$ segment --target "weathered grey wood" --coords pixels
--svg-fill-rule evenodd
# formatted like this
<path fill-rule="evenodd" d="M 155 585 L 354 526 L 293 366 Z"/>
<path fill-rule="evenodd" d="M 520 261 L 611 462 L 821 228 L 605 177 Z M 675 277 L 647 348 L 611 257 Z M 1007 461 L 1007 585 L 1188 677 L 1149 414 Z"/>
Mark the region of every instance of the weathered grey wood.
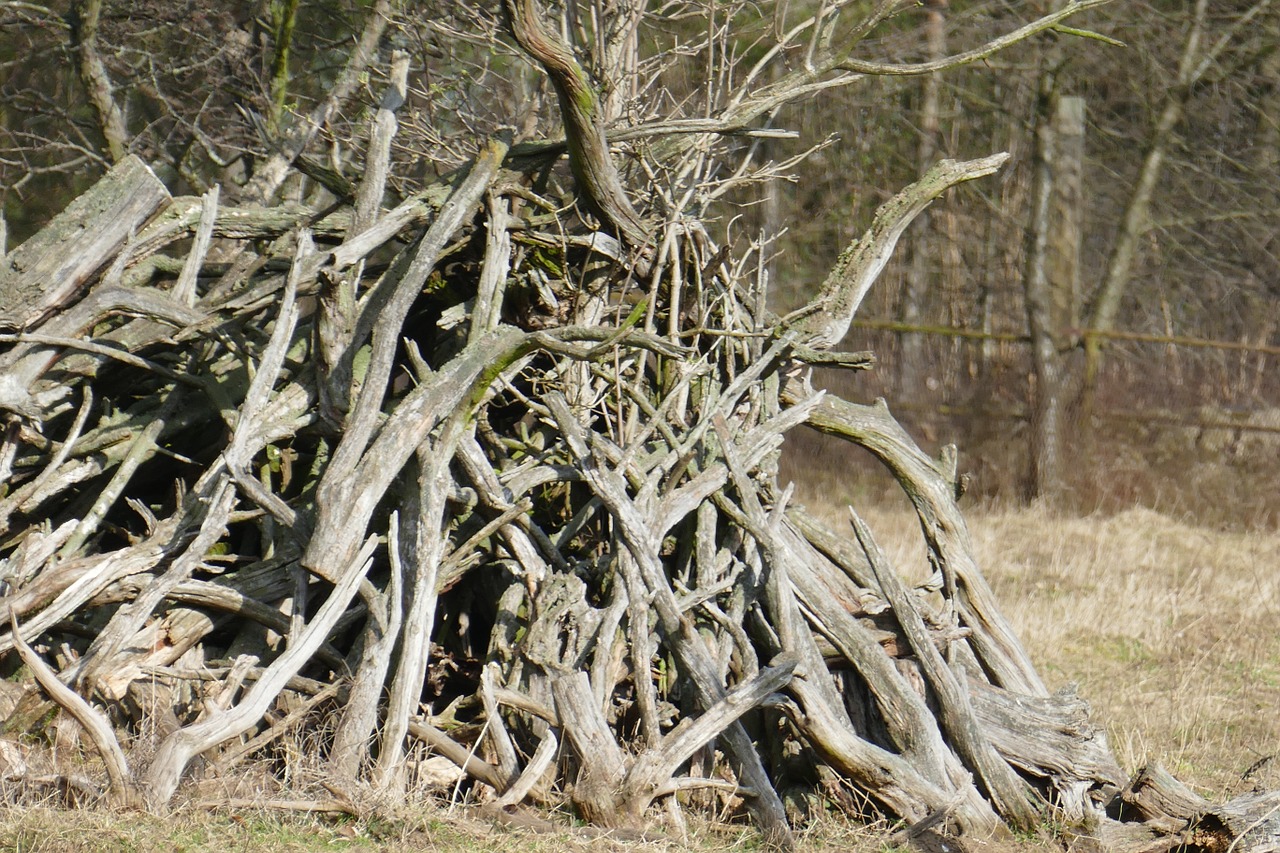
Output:
<path fill-rule="evenodd" d="M 956 184 L 992 174 L 1008 159 L 1008 154 L 997 155 L 966 162 L 943 160 L 932 167 L 916 182 L 879 207 L 869 230 L 842 252 L 834 268 L 823 284 L 817 297 L 793 315 L 799 317 L 789 326 L 797 332 L 799 342 L 815 349 L 829 349 L 838 345 L 844 337 L 861 302 L 888 262 L 901 235 L 911 223 L 931 202 Z"/>
<path fill-rule="evenodd" d="M 316 218 L 322 212 L 295 202 L 267 208 L 220 206 L 213 221 L 213 237 L 236 240 L 277 238 L 305 225 L 314 235 L 329 238 L 341 237 L 349 232 L 352 213 L 348 208 L 339 209 L 321 219 Z M 130 263 L 139 263 L 175 242 L 193 236 L 203 221 L 204 202 L 201 197 L 178 197 L 137 234 L 136 240 L 131 244 Z M 408 216 L 400 222 L 401 227 L 423 221 L 428 211 L 424 206 L 413 207 L 416 216 Z M 384 239 L 394 237 L 394 231 Z"/>
<path fill-rule="evenodd" d="M 391 144 L 398 128 L 396 112 L 406 99 L 410 59 L 408 53 L 397 50 L 392 53 L 390 68 L 390 81 L 374 120 L 370 135 L 369 150 L 362 179 L 357 191 L 353 220 L 352 235 L 359 234 L 375 223 L 379 217 L 388 174 Z"/>
<path fill-rule="evenodd" d="M 359 283 L 365 268 L 362 260 L 354 269 L 336 269 L 326 272 L 321 289 L 317 333 L 323 367 L 322 400 L 326 416 L 336 424 L 341 424 L 350 405 L 351 369 L 348 351 L 356 333 L 356 309 Z M 408 53 L 394 50 L 391 65 L 391 81 L 371 127 L 367 163 L 356 194 L 355 205 L 344 243 L 344 247 L 376 225 L 382 212 L 382 202 L 387 182 L 391 143 L 398 127 L 395 111 L 405 100 L 409 62 Z"/>
<path fill-rule="evenodd" d="M 399 583 L 408 595 L 400 636 L 400 658 L 391 686 L 383 729 L 383 741 L 374 778 L 383 788 L 389 786 L 401 769 L 405 737 L 409 720 L 417 707 L 428 665 L 438 597 L 437 576 L 446 541 L 445 506 L 448 492 L 449 466 L 462 435 L 464 417 L 452 411 L 434 441 L 423 442 L 417 453 L 418 516 L 411 527 L 415 535 L 413 569 Z"/>
<path fill-rule="evenodd" d="M 94 289 L 85 299 L 42 325 L 40 332 L 60 337 L 74 338 L 112 313 L 126 311 L 145 315 L 178 327 L 200 322 L 205 315 L 174 300 L 166 294 L 157 291 L 113 285 Z M 17 344 L 0 356 L 0 410 L 14 411 L 36 421 L 41 418 L 43 409 L 63 398 L 68 389 L 61 385 L 45 390 L 36 388 L 35 384 L 57 357 L 57 347 L 32 341 Z"/>
<path fill-rule="evenodd" d="M 878 584 L 864 554 L 860 553 L 852 544 L 826 527 L 801 507 L 788 507 L 788 518 L 797 530 L 813 547 L 839 567 L 859 586 L 871 593 L 858 600 L 859 609 L 869 613 L 879 612 L 883 607 L 880 597 Z"/>
<path fill-rule="evenodd" d="M 553 730 L 548 728 L 544 734 L 534 754 L 525 768 L 516 780 L 493 804 L 500 809 L 516 805 L 529 796 L 538 782 L 550 767 L 556 756 L 559 742 Z"/>
<path fill-rule="evenodd" d="M 28 633 L 38 634 L 76 611 L 88 601 L 120 579 L 151 570 L 162 560 L 182 548 L 177 518 L 170 518 L 160 524 L 150 536 L 138 543 L 108 553 L 62 560 L 50 555 L 41 572 L 20 590 L 8 592 L 3 604 L 17 616 L 22 617 L 37 610 L 38 614 L 25 619 L 24 628 Z M 0 652 L 14 648 L 12 633 L 0 637 Z"/>
<path fill-rule="evenodd" d="M 828 756 L 830 764 L 900 816 L 915 822 L 941 810 L 956 811 L 956 824 L 970 831 L 991 832 L 998 826 L 996 816 L 945 745 L 921 695 L 910 688 L 871 634 L 838 605 L 831 607 L 829 594 L 812 594 L 813 569 L 787 537 L 783 505 L 768 517 L 750 490 L 743 491 L 747 511 L 734 513 L 721 502 L 721 507 L 742 524 L 765 549 L 771 571 L 766 586 L 766 600 L 784 648 L 802 653 L 801 677 L 794 680 L 790 690 L 800 706 L 795 724 Z M 808 626 L 837 643 L 876 693 L 884 716 L 892 719 L 901 756 L 859 737 L 840 695 L 826 674 L 827 667 Z M 736 458 L 725 427 L 720 427 L 722 446 L 741 492 L 747 475 Z M 809 597 L 802 591 L 809 585 Z"/>
<path fill-rule="evenodd" d="M 1272 853 L 1280 849 L 1280 791 L 1247 794 L 1220 805 L 1213 805 L 1178 781 L 1160 766 L 1154 764 L 1143 767 L 1121 794 L 1123 815 L 1140 817 L 1145 827 L 1158 832 L 1146 847 L 1134 842 L 1132 849 L 1148 853 L 1156 853 L 1176 846 L 1196 849 Z"/>
<path fill-rule="evenodd" d="M 433 376 L 431 382 L 419 386 L 401 401 L 392 417 L 382 424 L 367 451 L 362 447 L 345 461 L 336 454 L 324 479 L 318 488 L 318 516 L 315 534 L 308 545 L 302 564 L 322 577 L 332 576 L 335 566 L 342 566 L 342 555 L 348 555 L 360 546 L 358 528 L 362 531 L 392 480 L 399 474 L 416 448 L 443 418 L 454 411 L 465 398 L 478 376 L 490 367 L 495 353 L 506 353 L 524 337 L 519 330 L 508 327 L 496 330 L 475 343 Z M 344 437 L 343 446 L 351 437 Z"/>
<path fill-rule="evenodd" d="M 898 479 L 919 514 L 924 536 L 943 571 L 963 626 L 972 629 L 972 642 L 982 664 L 991 670 L 995 684 L 1017 692 L 1043 696 L 1048 692 L 972 557 L 967 527 L 955 502 L 956 482 L 947 478 L 937 464 L 926 456 L 891 415 L 882 400 L 871 406 L 855 405 L 828 394 L 807 422 L 809 426 L 826 433 L 857 442 L 882 461 Z M 800 402 L 803 398 L 797 390 L 783 389 L 784 402 Z"/>
<path fill-rule="evenodd" d="M 371 565 L 371 557 L 376 545 L 376 537 L 371 537 L 335 580 L 335 587 L 308 625 L 302 636 L 271 664 L 243 699 L 232 708 L 174 732 L 160 743 L 145 777 L 145 796 L 149 808 L 159 812 L 166 809 L 191 759 L 205 750 L 243 733 L 256 724 L 290 678 L 295 675 L 317 650 L 342 615 Z"/>
<path fill-rule="evenodd" d="M 141 795 L 122 748 L 111 729 L 110 723 L 102 713 L 91 707 L 85 699 L 62 683 L 54 672 L 21 637 L 16 617 L 11 609 L 9 617 L 10 635 L 24 663 L 30 667 L 41 686 L 56 703 L 78 721 L 89 735 L 105 765 L 110 782 L 112 799 L 115 805 L 125 808 L 135 807 L 141 803 Z"/>
<path fill-rule="evenodd" d="M 0 265 L 0 329 L 25 329 L 39 325 L 55 311 L 73 301 L 93 274 L 112 261 L 136 231 L 171 200 L 168 191 L 140 158 L 130 154 L 36 234 L 6 255 Z"/>
<path fill-rule="evenodd" d="M 509 784 L 493 766 L 474 756 L 473 751 L 451 739 L 448 735 L 426 722 L 416 719 L 409 721 L 408 734 L 422 741 L 452 761 L 471 777 L 497 791 L 507 790 Z"/>
<path fill-rule="evenodd" d="M 1238 797 L 1221 806 L 1216 806 L 1200 817 L 1198 824 L 1192 831 L 1197 837 L 1213 831 L 1215 821 L 1221 825 L 1220 838 L 1229 842 L 1228 849 L 1234 846 L 1236 850 L 1258 853 L 1275 853 L 1280 850 L 1280 792 L 1264 792 Z"/>
<path fill-rule="evenodd" d="M 227 619 L 219 614 L 246 619 L 270 629 L 283 636 L 289 632 L 291 625 L 290 617 L 262 602 L 277 600 L 287 594 L 291 586 L 282 569 L 283 563 L 279 563 L 273 568 L 246 568 L 213 581 L 189 580 L 178 583 L 164 596 L 168 601 L 189 606 L 168 609 L 165 620 L 152 634 L 161 634 L 171 641 L 175 635 L 185 646 L 201 640 L 208 630 L 195 634 L 197 627 L 185 628 L 193 620 L 200 619 L 211 629 L 225 623 Z M 89 601 L 89 606 L 102 606 L 133 600 L 142 592 L 142 575 L 134 575 L 116 582 Z M 342 671 L 345 658 L 331 644 L 324 644 L 317 653 L 318 659 L 335 671 Z M 141 673 L 150 673 L 151 663 L 137 663 Z"/>
<path fill-rule="evenodd" d="M 460 466 L 473 485 L 480 501 L 506 516 L 517 508 L 510 498 L 523 494 L 525 490 L 519 487 L 513 488 L 510 497 L 491 467 L 483 450 L 472 435 L 462 437 L 459 446 L 459 460 Z M 504 523 L 499 528 L 499 532 L 519 563 L 528 579 L 533 582 L 541 582 L 551 572 L 547 561 L 560 555 L 548 554 L 544 557 L 530 532 L 514 524 Z"/>
<path fill-rule="evenodd" d="M 472 338 L 498 325 L 501 315 L 502 298 L 507 282 L 510 265 L 512 241 L 509 229 L 510 220 L 508 200 L 490 197 L 487 204 L 488 211 L 486 253 L 482 275 L 477 285 L 476 297 L 471 312 L 471 326 L 470 333 Z"/>
<path fill-rule="evenodd" d="M 392 512 L 388 527 L 388 556 L 391 570 L 385 590 L 370 603 L 360 651 L 346 705 L 338 722 L 330 752 L 329 767 L 343 783 L 353 783 L 358 780 L 361 767 L 368 759 L 370 740 L 377 726 L 377 717 L 395 645 L 399 638 L 404 615 L 402 585 L 407 573 L 405 568 L 412 556 L 411 548 L 401 541 L 401 520 L 399 512 Z M 413 522 L 403 525 L 416 545 Z"/>
<path fill-rule="evenodd" d="M 572 744 L 579 760 L 579 770 L 572 794 L 573 802 L 585 819 L 606 827 L 621 826 L 618 800 L 626 770 L 623 753 L 595 701 L 587 673 L 576 671 L 554 677 L 550 683 L 556 710 L 566 740 Z"/>
<path fill-rule="evenodd" d="M 950 742 L 987 792 L 1000 815 L 1018 828 L 1031 829 L 1041 820 L 1041 811 L 1033 802 L 1030 789 L 1001 758 L 977 722 L 963 679 L 963 671 L 952 671 L 939 651 L 920 613 L 919 605 L 873 539 L 869 530 L 859 517 L 851 511 L 851 519 L 857 538 L 902 630 L 915 654 L 938 703 L 940 723 Z"/>
<path fill-rule="evenodd" d="M 641 577 L 628 581 L 629 585 L 643 586 L 652 598 L 662 629 L 697 691 L 705 709 L 723 698 L 724 692 L 704 642 L 680 611 L 664 571 L 658 560 L 659 542 L 627 496 L 624 482 L 617 472 L 603 469 L 588 449 L 584 432 L 562 396 L 553 393 L 546 399 L 574 455 L 583 463 L 584 473 L 601 499 L 618 521 L 624 543 L 634 558 Z M 752 802 L 753 811 L 761 823 L 762 830 L 773 842 L 790 847 L 794 842 L 781 802 L 769 782 L 758 755 L 741 726 L 735 723 L 726 730 L 725 739 L 737 762 L 741 778 L 762 794 Z"/>
<path fill-rule="evenodd" d="M 1120 821 L 1103 818 L 1092 828 L 1073 835 L 1073 845 L 1084 851 L 1091 851 L 1095 853 L 1164 853 L 1181 847 L 1183 840 L 1179 835 L 1163 833 L 1148 824 Z"/>
<path fill-rule="evenodd" d="M 878 636 L 871 626 L 856 618 L 859 613 L 856 600 L 843 595 L 831 571 L 824 572 L 822 562 L 808 558 L 797 540 L 787 541 L 787 531 L 783 527 L 772 547 L 794 556 L 789 564 L 788 581 L 815 630 L 830 641 L 841 655 L 862 675 L 878 702 L 894 747 L 926 778 L 940 785 L 945 784 L 944 756 L 947 750 L 935 726 L 924 696 L 913 690 L 884 651 Z M 743 514 L 739 522 L 763 537 L 767 533 Z"/>
<path fill-rule="evenodd" d="M 314 713 L 317 707 L 340 696 L 346 686 L 340 683 L 334 683 L 323 687 L 265 730 L 254 737 L 224 749 L 213 763 L 218 773 L 224 775 L 232 771 L 245 758 L 292 731 Z M 353 813 L 349 808 L 348 813 Z"/>
<path fill-rule="evenodd" d="M 1183 829 L 1198 816 L 1207 812 L 1212 807 L 1209 802 L 1173 777 L 1160 764 L 1149 764 L 1142 768 L 1129 783 L 1121 794 L 1122 810 L 1134 810 L 1144 823 L 1166 831 L 1177 831 Z"/>
<path fill-rule="evenodd" d="M 118 609 L 84 654 L 78 668 L 77 678 L 83 684 L 93 687 L 109 680 L 115 685 L 106 695 L 122 696 L 119 684 L 127 684 L 130 679 L 120 679 L 119 675 L 126 668 L 120 654 L 122 649 L 152 615 L 154 610 L 173 588 L 190 577 L 207 554 L 223 536 L 235 499 L 235 492 L 226 477 L 211 484 L 208 494 L 195 494 L 189 503 L 190 515 L 186 522 L 199 524 L 199 532 L 162 575 L 153 579 L 131 603 Z M 202 632 L 191 639 L 172 635 L 168 644 L 182 651 L 203 636 Z"/>
<path fill-rule="evenodd" d="M 15 414 L 1 444 L 1 602 L 22 613 L 26 630 L 45 632 L 64 681 L 75 676 L 125 715 L 154 702 L 160 746 L 149 766 L 118 771 L 160 812 L 200 751 L 224 771 L 314 714 L 342 707 L 329 760 L 334 782 L 353 791 L 375 781 L 389 798 L 408 794 L 407 737 L 419 739 L 498 795 L 496 812 L 530 799 L 614 827 L 640 823 L 660 797 L 674 825 L 683 821 L 674 793 L 695 787 L 742 798 L 771 845 L 793 844 L 780 787 L 799 751 L 823 786 L 920 827 L 987 833 L 1001 828 L 996 809 L 1030 823 L 1018 799 L 1052 787 L 1065 816 L 1120 838 L 1098 814 L 1119 772 L 1080 703 L 1047 696 L 980 575 L 958 510 L 956 456 L 927 460 L 883 407 L 858 408 L 811 393 L 801 378 L 808 364 L 867 367 L 868 355 L 830 353 L 909 220 L 948 186 L 995 168 L 1002 157 L 942 165 L 884 206 L 868 233 L 843 255 L 817 302 L 783 322 L 766 314 L 764 279 L 742 280 L 742 262 L 688 212 L 650 228 L 630 199 L 677 211 L 670 188 L 623 184 L 600 122 L 601 94 L 584 89 L 580 62 L 535 20 L 536 2 L 507 0 L 508 24 L 568 98 L 569 152 L 584 204 L 565 207 L 498 137 L 467 165 L 383 213 L 388 148 L 405 85 L 399 56 L 353 209 L 285 205 L 263 210 L 182 198 L 101 259 L 108 271 L 86 296 L 32 332 L 0 338 L 0 405 Z M 789 507 L 775 459 L 788 431 L 808 422 L 870 447 L 915 500 L 936 573 L 921 592 Z M 323 117 L 351 93 L 383 22 L 371 21 L 339 87 L 256 172 L 250 192 L 270 193 Z M 740 97 L 719 118 L 681 126 L 694 135 L 720 131 L 824 83 L 784 81 Z M 677 180 L 719 166 L 704 148 L 695 161 L 644 160 Z M 823 47 L 818 32 L 808 59 L 829 72 L 868 68 Z M 1209 819 L 1253 821 L 1262 800 Z M 1195 839 L 1173 823 L 1145 840 Z M 207 260 L 210 239 L 220 240 L 234 263 Z M 386 522 L 385 546 L 369 534 Z"/>
<path fill-rule="evenodd" d="M 197 280 L 210 246 L 217 216 L 220 189 L 215 186 L 202 197 L 200 219 L 191 249 L 188 254 L 179 277 L 172 290 L 173 299 L 183 304 L 193 305 L 196 297 Z"/>
<path fill-rule="evenodd" d="M 382 402 L 392 371 L 392 363 L 406 316 L 442 251 L 494 178 L 507 146 L 493 141 L 474 163 L 466 179 L 450 197 L 429 229 L 403 276 L 386 282 L 371 294 L 361 311 L 363 323 L 373 334 L 373 354 L 346 425 L 342 440 L 334 454 L 331 471 L 319 489 L 319 496 L 323 506 L 332 488 L 350 489 L 346 481 L 355 471 L 377 427 Z M 429 430 L 429 426 L 412 442 L 397 448 L 399 463 L 389 475 L 395 475 Z M 351 343 L 352 347 L 363 345 L 358 335 Z M 436 421 L 444 414 L 436 408 Z M 472 345 L 483 349 L 481 340 Z M 483 361 L 475 366 L 478 370 L 484 366 Z"/>
<path fill-rule="evenodd" d="M 655 796 L 661 793 L 680 767 L 700 748 L 750 711 L 758 707 L 773 694 L 781 690 L 791 681 L 800 658 L 794 654 L 784 654 L 747 682 L 726 693 L 723 699 L 692 720 L 685 720 L 655 748 L 642 753 L 633 761 L 622 783 L 626 805 L 634 818 L 640 819 Z"/>
<path fill-rule="evenodd" d="M 1096 813 L 1124 783 L 1124 777 L 1111 752 L 1103 729 L 1090 720 L 1089 704 L 1069 689 L 1047 696 L 1028 696 L 1007 691 L 977 679 L 967 679 L 967 685 L 974 712 L 986 736 L 1004 759 L 1031 776 L 1047 780 L 1058 792 L 1058 804 L 1071 820 L 1085 820 Z"/>

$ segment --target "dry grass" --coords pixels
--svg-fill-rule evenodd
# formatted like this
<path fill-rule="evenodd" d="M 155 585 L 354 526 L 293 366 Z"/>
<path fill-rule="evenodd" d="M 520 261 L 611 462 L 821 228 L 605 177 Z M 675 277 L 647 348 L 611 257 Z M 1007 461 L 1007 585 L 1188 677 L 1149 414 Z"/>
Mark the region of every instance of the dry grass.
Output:
<path fill-rule="evenodd" d="M 0 808 L 0 850 L 16 853 L 170 853 L 241 853 L 305 853 L 317 850 L 379 851 L 383 853 L 564 853 L 675 853 L 691 849 L 704 853 L 738 853 L 765 849 L 759 835 L 747 827 L 692 822 L 686 837 L 654 840 L 626 840 L 561 821 L 556 830 L 521 828 L 486 820 L 475 809 L 434 806 L 414 809 L 412 816 L 327 819 L 265 810 L 246 809 L 222 811 L 180 810 L 168 816 L 126 815 L 91 809 L 72 811 L 52 807 Z M 817 851 L 888 851 L 886 826 L 863 826 L 833 820 L 823 822 L 801 834 L 802 850 Z M 546 824 L 540 816 L 530 821 Z"/>
<path fill-rule="evenodd" d="M 1280 732 L 1274 714 L 1280 700 L 1280 534 L 1224 532 L 1189 525 L 1143 509 L 1130 509 L 1109 518 L 1064 519 L 1034 510 L 977 514 L 970 522 L 976 552 L 1011 618 L 1047 679 L 1055 685 L 1076 681 L 1110 731 L 1114 751 L 1127 770 L 1154 759 L 1213 798 L 1230 796 L 1253 785 L 1241 777 L 1259 761 L 1280 753 Z"/>

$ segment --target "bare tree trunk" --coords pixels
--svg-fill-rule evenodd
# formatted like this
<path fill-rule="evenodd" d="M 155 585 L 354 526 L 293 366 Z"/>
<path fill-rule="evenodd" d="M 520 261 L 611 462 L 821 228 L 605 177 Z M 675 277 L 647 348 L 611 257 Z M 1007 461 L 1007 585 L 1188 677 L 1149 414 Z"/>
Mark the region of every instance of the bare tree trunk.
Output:
<path fill-rule="evenodd" d="M 1036 122 L 1031 224 L 1028 230 L 1024 284 L 1035 383 L 1032 393 L 1032 438 L 1030 496 L 1057 503 L 1065 489 L 1063 459 L 1069 379 L 1068 346 L 1077 304 L 1083 192 L 1084 101 L 1077 97 L 1063 97 L 1057 91 L 1057 72 L 1050 71 L 1041 76 Z"/>
<path fill-rule="evenodd" d="M 1209 0 L 1197 0 L 1189 19 L 1177 71 L 1166 88 L 1156 120 L 1149 135 L 1144 156 L 1107 264 L 1106 274 L 1094 297 L 1089 319 L 1089 332 L 1107 332 L 1114 328 L 1121 304 L 1131 280 L 1133 268 L 1138 259 L 1140 240 L 1152 226 L 1151 210 L 1174 130 L 1182 119 L 1187 104 L 1195 88 L 1210 77 L 1217 61 L 1238 34 L 1271 7 L 1271 0 L 1260 0 L 1238 18 L 1210 44 L 1205 45 Z M 1095 335 L 1086 335 L 1082 417 L 1088 417 L 1102 359 L 1104 339 Z"/>
<path fill-rule="evenodd" d="M 78 73 L 96 117 L 98 129 L 102 134 L 112 161 L 118 163 L 126 156 L 129 138 L 121 106 L 116 100 L 110 77 L 99 52 L 97 39 L 102 9 L 102 0 L 79 0 L 72 9 L 72 42 L 78 56 Z"/>
<path fill-rule="evenodd" d="M 907 280 L 903 295 L 900 316 L 903 324 L 918 325 L 925 321 L 925 307 L 931 295 L 939 289 L 942 245 L 930 211 L 926 210 L 917 219 L 908 248 Z M 922 175 L 932 166 L 939 154 L 941 133 L 941 74 L 925 74 L 920 81 L 921 101 L 919 112 L 919 144 L 917 152 L 918 174 Z M 924 390 L 928 356 L 926 345 L 928 338 L 924 334 L 907 331 L 900 335 L 901 357 L 899 366 L 899 386 L 907 399 Z M 946 11 L 949 0 L 930 0 L 926 5 L 924 28 L 927 61 L 938 61 L 946 55 Z"/>

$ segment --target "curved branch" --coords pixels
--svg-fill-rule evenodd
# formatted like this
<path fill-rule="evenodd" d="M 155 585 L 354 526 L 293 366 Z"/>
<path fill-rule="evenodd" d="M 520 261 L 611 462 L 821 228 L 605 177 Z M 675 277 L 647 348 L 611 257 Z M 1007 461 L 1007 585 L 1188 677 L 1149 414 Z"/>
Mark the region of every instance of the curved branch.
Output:
<path fill-rule="evenodd" d="M 1049 695 L 1010 623 L 1003 615 L 993 593 L 974 560 L 967 525 L 954 499 L 956 480 L 923 452 L 893 417 L 882 399 L 874 405 L 856 405 L 829 394 L 811 412 L 806 423 L 812 429 L 856 443 L 871 452 L 892 472 L 915 507 L 927 543 L 951 585 L 955 587 L 955 600 L 962 625 L 972 630 L 970 641 L 982 665 L 988 670 L 993 683 L 1008 690 L 1034 696 Z M 806 399 L 793 388 L 785 388 L 781 395 L 783 403 L 792 407 Z"/>
<path fill-rule="evenodd" d="M 582 198 L 590 210 L 621 237 L 636 247 L 643 247 L 649 240 L 649 230 L 630 202 L 610 155 L 599 99 L 585 71 L 575 58 L 569 46 L 542 26 L 536 0 L 504 0 L 503 7 L 509 30 L 522 50 L 541 65 L 549 76 L 556 91 L 565 127 L 570 164 Z"/>
<path fill-rule="evenodd" d="M 862 300 L 887 263 L 901 235 L 910 224 L 932 201 L 957 184 L 992 174 L 1009 158 L 1006 152 L 980 159 L 963 162 L 943 160 L 934 165 L 922 178 L 899 193 L 879 208 L 869 229 L 843 252 L 822 287 L 818 297 L 797 313 L 799 317 L 792 327 L 799 332 L 799 340 L 812 348 L 823 349 L 835 346 L 844 337 Z"/>
<path fill-rule="evenodd" d="M 142 798 L 121 746 L 105 716 L 59 680 L 56 674 L 20 636 L 15 609 L 11 605 L 9 613 L 11 637 L 20 657 L 40 685 L 57 705 L 66 711 L 85 729 L 103 761 L 109 780 L 111 794 L 119 806 L 130 807 L 139 804 Z"/>

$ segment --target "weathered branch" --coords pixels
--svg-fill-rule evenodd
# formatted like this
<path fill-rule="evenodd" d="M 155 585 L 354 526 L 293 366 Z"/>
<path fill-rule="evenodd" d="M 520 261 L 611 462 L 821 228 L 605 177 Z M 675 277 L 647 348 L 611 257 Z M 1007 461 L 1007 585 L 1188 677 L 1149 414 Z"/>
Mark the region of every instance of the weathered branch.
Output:
<path fill-rule="evenodd" d="M 854 513 L 850 514 L 855 533 L 906 637 L 918 660 L 939 704 L 942 727 L 961 756 L 987 790 L 998 812 L 1017 827 L 1028 829 L 1040 822 L 1042 812 L 1033 805 L 1030 789 L 997 754 L 976 720 L 964 682 L 963 672 L 953 672 L 939 651 L 919 612 L 919 605 L 910 598 L 911 593 L 875 543 L 866 524 Z"/>
<path fill-rule="evenodd" d="M 882 401 L 873 406 L 854 405 L 829 394 L 808 420 L 810 426 L 820 431 L 854 441 L 879 458 L 895 475 L 916 508 L 926 540 L 947 577 L 947 583 L 954 586 L 961 623 L 973 631 L 972 640 L 980 660 L 998 686 L 1035 696 L 1044 696 L 1047 692 L 1007 619 L 1001 613 L 995 598 L 972 558 L 967 527 L 954 501 L 956 482 L 947 478 L 933 461 L 925 456 L 890 414 Z M 783 396 L 786 402 L 800 402 L 794 391 L 786 391 Z"/>
<path fill-rule="evenodd" d="M 577 183 L 580 196 L 588 208 L 634 248 L 641 249 L 650 242 L 650 230 L 633 207 L 611 158 L 600 101 L 591 81 L 569 47 L 543 25 L 536 0 L 504 0 L 503 7 L 508 28 L 519 46 L 545 69 L 556 91 L 564 122 L 570 165 Z"/>
<path fill-rule="evenodd" d="M 267 670 L 239 703 L 227 711 L 211 715 L 203 721 L 178 730 L 162 741 L 146 775 L 146 795 L 148 807 L 157 811 L 164 811 L 191 759 L 213 746 L 244 733 L 256 724 L 290 678 L 306 664 L 343 614 L 372 563 L 372 555 L 377 543 L 372 536 L 338 576 L 333 589 L 302 634 Z"/>
<path fill-rule="evenodd" d="M 113 259 L 134 233 L 170 201 L 169 193 L 142 160 L 132 155 L 124 158 L 87 192 L 81 195 L 43 229 L 0 259 L 0 328 L 28 329 L 41 324 L 50 314 L 73 301 L 89 278 Z"/>
<path fill-rule="evenodd" d="M 794 314 L 799 316 L 789 327 L 796 331 L 798 341 L 817 350 L 837 346 L 845 335 L 861 302 L 888 262 L 901 235 L 911 223 L 932 201 L 957 184 L 992 174 L 1008 159 L 1009 154 L 998 154 L 981 159 L 963 162 L 941 160 L 916 182 L 879 207 L 869 229 L 842 252 L 815 299 Z"/>
<path fill-rule="evenodd" d="M 89 736 L 103 761 L 110 781 L 113 805 L 125 808 L 135 807 L 143 801 L 124 752 L 107 719 L 84 699 L 61 682 L 49 667 L 20 636 L 16 615 L 11 607 L 9 615 L 10 635 L 16 649 L 41 686 L 56 703 L 79 722 Z"/>

